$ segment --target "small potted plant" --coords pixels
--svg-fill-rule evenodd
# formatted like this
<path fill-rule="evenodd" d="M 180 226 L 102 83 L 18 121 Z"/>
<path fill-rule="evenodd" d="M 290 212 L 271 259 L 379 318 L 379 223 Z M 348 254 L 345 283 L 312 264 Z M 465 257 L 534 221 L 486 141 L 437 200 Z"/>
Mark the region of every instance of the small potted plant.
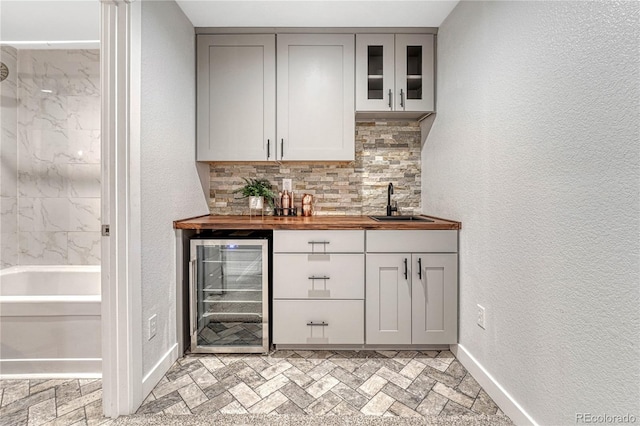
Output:
<path fill-rule="evenodd" d="M 273 206 L 273 201 L 275 197 L 275 193 L 273 192 L 271 183 L 267 179 L 261 178 L 262 179 L 250 178 L 242 178 L 245 182 L 244 186 L 234 191 L 234 193 L 241 193 L 244 198 L 249 198 L 249 205 L 250 209 L 263 209 L 264 200 L 266 200 L 270 206 Z"/>

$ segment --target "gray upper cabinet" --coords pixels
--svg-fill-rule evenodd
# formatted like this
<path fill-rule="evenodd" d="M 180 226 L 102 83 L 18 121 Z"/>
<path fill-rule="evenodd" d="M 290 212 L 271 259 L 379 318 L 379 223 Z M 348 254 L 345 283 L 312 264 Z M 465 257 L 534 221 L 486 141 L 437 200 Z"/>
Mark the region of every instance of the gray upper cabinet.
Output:
<path fill-rule="evenodd" d="M 355 157 L 354 58 L 354 34 L 279 34 L 277 38 L 277 118 L 278 160 L 352 161 Z"/>
<path fill-rule="evenodd" d="M 350 161 L 355 159 L 354 34 L 270 34 L 266 35 L 199 35 L 197 45 L 197 161 L 281 161 L 296 160 L 319 161 Z"/>
<path fill-rule="evenodd" d="M 197 161 L 261 161 L 276 159 L 276 76 L 275 35 L 199 35 L 197 39 Z"/>
<path fill-rule="evenodd" d="M 364 112 L 387 111 L 420 112 L 430 112 L 435 110 L 434 99 L 434 35 L 425 34 L 357 34 L 356 39 L 356 110 Z"/>

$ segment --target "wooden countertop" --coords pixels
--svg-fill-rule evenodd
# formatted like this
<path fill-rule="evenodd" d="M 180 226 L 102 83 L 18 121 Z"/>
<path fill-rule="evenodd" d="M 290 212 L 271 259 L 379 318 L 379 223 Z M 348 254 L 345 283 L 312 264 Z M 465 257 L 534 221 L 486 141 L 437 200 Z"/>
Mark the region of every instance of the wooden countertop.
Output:
<path fill-rule="evenodd" d="M 295 230 L 366 229 L 375 230 L 460 230 L 462 223 L 424 215 L 434 221 L 432 222 L 411 221 L 407 222 L 400 221 L 380 222 L 372 219 L 367 216 L 335 216 L 327 215 L 306 217 L 268 216 L 263 217 L 208 215 L 187 219 L 174 221 L 174 229 L 190 229 L 194 230 L 205 229 L 230 229 Z"/>

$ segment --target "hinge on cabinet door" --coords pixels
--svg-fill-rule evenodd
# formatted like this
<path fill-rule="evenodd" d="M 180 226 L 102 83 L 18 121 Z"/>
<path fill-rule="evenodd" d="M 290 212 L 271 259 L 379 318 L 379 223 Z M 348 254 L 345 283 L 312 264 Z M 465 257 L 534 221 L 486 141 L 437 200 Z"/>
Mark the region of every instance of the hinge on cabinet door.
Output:
<path fill-rule="evenodd" d="M 110 225 L 102 225 L 101 229 L 102 235 L 103 236 L 110 236 Z"/>

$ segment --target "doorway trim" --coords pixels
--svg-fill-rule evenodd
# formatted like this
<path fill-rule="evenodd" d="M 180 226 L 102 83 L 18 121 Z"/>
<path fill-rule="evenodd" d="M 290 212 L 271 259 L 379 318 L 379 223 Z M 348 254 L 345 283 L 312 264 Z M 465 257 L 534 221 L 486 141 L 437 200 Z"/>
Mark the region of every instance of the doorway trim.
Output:
<path fill-rule="evenodd" d="M 140 30 L 141 4 L 132 0 L 101 0 L 101 86 L 102 194 L 101 211 L 102 223 L 109 226 L 109 235 L 102 236 L 102 365 L 103 409 L 105 416 L 114 418 L 120 415 L 132 414 L 141 405 L 143 397 L 142 382 L 141 260 L 140 251 L 140 186 L 139 171 L 133 165 L 139 164 L 140 106 L 139 78 L 140 74 Z"/>

